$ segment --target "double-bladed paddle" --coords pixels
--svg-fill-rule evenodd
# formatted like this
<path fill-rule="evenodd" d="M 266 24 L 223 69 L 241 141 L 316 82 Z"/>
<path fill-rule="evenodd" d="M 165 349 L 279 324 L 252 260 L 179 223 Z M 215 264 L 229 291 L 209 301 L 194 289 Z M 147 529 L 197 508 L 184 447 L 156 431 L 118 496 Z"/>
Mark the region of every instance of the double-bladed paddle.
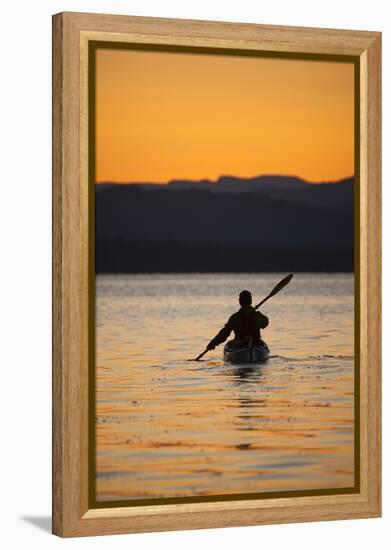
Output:
<path fill-rule="evenodd" d="M 275 295 L 285 287 L 290 282 L 293 277 L 293 272 L 282 279 L 272 290 L 265 298 L 254 307 L 255 311 L 257 309 L 268 300 Z M 189 361 L 197 361 L 201 359 L 209 350 L 205 349 L 199 356 L 194 359 L 189 359 Z"/>

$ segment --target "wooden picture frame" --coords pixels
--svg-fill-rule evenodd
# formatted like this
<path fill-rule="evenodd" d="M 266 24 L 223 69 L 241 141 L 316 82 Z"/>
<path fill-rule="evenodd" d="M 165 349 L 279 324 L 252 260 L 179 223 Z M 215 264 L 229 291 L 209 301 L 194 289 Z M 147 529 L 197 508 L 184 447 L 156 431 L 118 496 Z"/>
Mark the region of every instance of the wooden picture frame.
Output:
<path fill-rule="evenodd" d="M 53 16 L 53 533 L 63 537 L 311 521 L 377 517 L 381 514 L 381 376 L 380 372 L 381 304 L 380 200 L 381 190 L 381 34 L 377 32 L 290 27 L 75 13 L 62 13 Z M 90 327 L 95 318 L 90 299 L 90 263 L 94 253 L 90 231 L 93 221 L 90 208 L 88 137 L 89 125 L 88 102 L 89 41 L 113 41 L 139 44 L 287 53 L 297 56 L 349 56 L 356 61 L 360 101 L 357 121 L 360 139 L 357 147 L 360 181 L 357 265 L 359 272 L 359 313 L 359 402 L 357 407 L 359 426 L 359 488 L 351 493 L 268 498 L 150 505 L 133 507 L 90 507 L 89 502 L 89 440 L 92 436 L 89 419 L 89 364 L 93 356 Z"/>

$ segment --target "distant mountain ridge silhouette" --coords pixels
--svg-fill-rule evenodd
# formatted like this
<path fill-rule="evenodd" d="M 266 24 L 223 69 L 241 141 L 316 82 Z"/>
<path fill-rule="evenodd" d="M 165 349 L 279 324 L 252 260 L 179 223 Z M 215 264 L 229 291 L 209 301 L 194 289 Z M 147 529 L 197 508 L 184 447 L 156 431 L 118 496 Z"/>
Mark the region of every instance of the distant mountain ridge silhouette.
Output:
<path fill-rule="evenodd" d="M 328 181 L 316 183 L 310 182 L 296 176 L 271 175 L 263 175 L 247 178 L 229 175 L 222 175 L 215 181 L 208 179 L 193 180 L 189 179 L 172 179 L 165 183 L 131 182 L 103 182 L 97 184 L 97 191 L 101 190 L 109 186 L 120 185 L 127 185 L 138 186 L 145 190 L 155 190 L 159 189 L 174 190 L 193 190 L 219 192 L 246 192 L 251 191 L 280 190 L 304 189 L 308 186 L 327 185 L 336 185 L 348 181 L 352 181 L 353 177 L 335 181 Z"/>
<path fill-rule="evenodd" d="M 271 271 L 285 269 L 285 261 L 290 270 L 313 271 L 352 271 L 354 258 L 354 179 L 349 178 L 336 182 L 313 184 L 293 176 L 260 176 L 248 179 L 222 175 L 216 182 L 208 180 L 172 180 L 166 184 L 134 183 L 124 184 L 104 183 L 96 185 L 96 268 L 98 272 Z"/>

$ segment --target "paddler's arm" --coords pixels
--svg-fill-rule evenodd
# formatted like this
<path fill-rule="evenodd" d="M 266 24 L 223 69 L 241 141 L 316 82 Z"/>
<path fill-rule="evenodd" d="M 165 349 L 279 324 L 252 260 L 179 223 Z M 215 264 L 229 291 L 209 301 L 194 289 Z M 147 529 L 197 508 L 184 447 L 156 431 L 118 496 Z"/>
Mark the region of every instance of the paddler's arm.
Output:
<path fill-rule="evenodd" d="M 268 326 L 269 322 L 269 321 L 268 317 L 262 314 L 261 312 L 257 311 L 257 323 L 259 328 L 262 329 L 266 328 Z"/>
<path fill-rule="evenodd" d="M 231 333 L 233 329 L 232 321 L 230 320 L 233 318 L 230 318 L 223 328 L 219 331 L 219 332 L 210 342 L 207 347 L 208 350 L 212 350 L 217 346 L 222 343 L 228 338 Z"/>

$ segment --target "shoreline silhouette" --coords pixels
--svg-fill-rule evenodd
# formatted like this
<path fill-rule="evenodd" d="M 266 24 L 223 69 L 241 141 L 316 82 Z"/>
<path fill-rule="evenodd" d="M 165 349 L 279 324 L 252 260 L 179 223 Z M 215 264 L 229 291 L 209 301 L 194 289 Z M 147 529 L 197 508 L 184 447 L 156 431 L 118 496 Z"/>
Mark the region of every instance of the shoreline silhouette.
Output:
<path fill-rule="evenodd" d="M 100 184 L 96 186 L 96 273 L 221 272 L 254 272 L 293 271 L 302 272 L 352 272 L 354 267 L 354 178 L 332 183 L 311 184 L 297 178 L 278 176 L 264 176 L 247 180 L 225 176 L 212 184 L 174 181 L 167 185 L 129 184 Z M 213 190 L 204 187 L 214 185 Z"/>

